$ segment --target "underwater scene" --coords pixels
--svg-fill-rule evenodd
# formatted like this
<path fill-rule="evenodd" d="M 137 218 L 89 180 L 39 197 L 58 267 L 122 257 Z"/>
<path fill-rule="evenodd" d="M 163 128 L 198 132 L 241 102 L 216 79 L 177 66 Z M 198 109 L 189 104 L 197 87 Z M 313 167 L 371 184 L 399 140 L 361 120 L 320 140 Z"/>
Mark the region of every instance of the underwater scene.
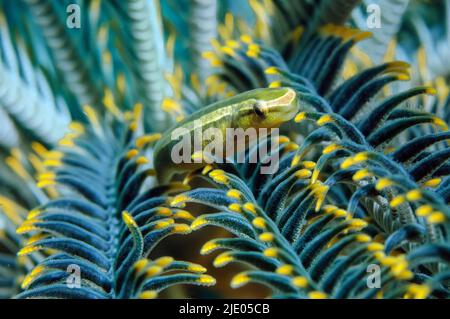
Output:
<path fill-rule="evenodd" d="M 450 0 L 0 0 L 0 299 L 449 299 L 450 289 Z M 250 310 L 265 313 L 264 304 Z"/>

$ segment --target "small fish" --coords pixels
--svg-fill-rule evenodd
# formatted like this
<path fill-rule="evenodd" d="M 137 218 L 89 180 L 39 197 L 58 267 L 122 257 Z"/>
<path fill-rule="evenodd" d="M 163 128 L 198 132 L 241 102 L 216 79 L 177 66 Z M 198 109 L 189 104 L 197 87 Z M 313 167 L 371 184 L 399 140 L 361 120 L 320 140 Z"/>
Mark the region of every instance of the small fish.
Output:
<path fill-rule="evenodd" d="M 292 88 L 263 88 L 246 92 L 220 101 L 207 106 L 192 114 L 167 131 L 163 135 L 156 145 L 154 153 L 154 163 L 159 183 L 164 183 L 170 180 L 175 173 L 179 173 L 188 172 L 203 167 L 207 163 L 175 163 L 171 157 L 172 149 L 179 141 L 172 139 L 172 133 L 177 129 L 181 128 L 189 131 L 192 139 L 195 131 L 201 130 L 203 132 L 209 128 L 213 127 L 222 131 L 222 136 L 226 136 L 226 132 L 227 128 L 235 129 L 240 128 L 244 129 L 255 128 L 257 132 L 261 128 L 267 128 L 267 129 L 279 127 L 282 123 L 290 120 L 296 115 L 299 109 L 299 104 L 296 93 Z M 191 155 L 194 153 L 194 147 Z"/>

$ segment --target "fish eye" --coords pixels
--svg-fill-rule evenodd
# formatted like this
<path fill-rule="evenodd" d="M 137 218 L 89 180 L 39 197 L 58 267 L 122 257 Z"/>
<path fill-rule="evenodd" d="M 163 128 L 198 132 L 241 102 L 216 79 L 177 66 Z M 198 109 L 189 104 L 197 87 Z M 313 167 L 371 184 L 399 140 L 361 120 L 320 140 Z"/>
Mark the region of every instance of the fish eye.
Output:
<path fill-rule="evenodd" d="M 257 116 L 264 120 L 265 116 L 265 115 L 263 111 L 263 106 L 261 102 L 257 101 L 253 104 L 253 110 Z"/>

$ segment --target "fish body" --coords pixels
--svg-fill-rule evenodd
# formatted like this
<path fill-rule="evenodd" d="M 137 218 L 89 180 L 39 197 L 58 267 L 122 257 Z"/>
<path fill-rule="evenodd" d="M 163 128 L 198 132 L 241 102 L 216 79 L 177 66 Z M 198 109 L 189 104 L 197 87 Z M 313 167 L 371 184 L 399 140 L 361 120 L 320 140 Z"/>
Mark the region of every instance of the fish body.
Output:
<path fill-rule="evenodd" d="M 227 129 L 242 129 L 255 128 L 257 132 L 261 128 L 266 128 L 268 129 L 278 127 L 284 122 L 293 118 L 298 111 L 299 107 L 297 96 L 295 91 L 290 88 L 263 88 L 242 93 L 232 97 L 209 105 L 190 115 L 175 125 L 164 134 L 155 146 L 154 155 L 154 164 L 158 180 L 161 183 L 167 182 L 176 173 L 188 172 L 203 167 L 207 163 L 186 162 L 178 163 L 174 161 L 172 152 L 174 148 L 179 143 L 179 138 L 174 138 L 175 132 L 188 132 L 191 140 L 191 145 L 194 145 L 194 137 L 196 132 L 204 132 L 211 128 L 219 130 L 223 137 L 227 136 Z M 210 142 L 204 139 L 201 147 L 205 147 Z M 193 146 L 189 157 L 196 151 Z"/>

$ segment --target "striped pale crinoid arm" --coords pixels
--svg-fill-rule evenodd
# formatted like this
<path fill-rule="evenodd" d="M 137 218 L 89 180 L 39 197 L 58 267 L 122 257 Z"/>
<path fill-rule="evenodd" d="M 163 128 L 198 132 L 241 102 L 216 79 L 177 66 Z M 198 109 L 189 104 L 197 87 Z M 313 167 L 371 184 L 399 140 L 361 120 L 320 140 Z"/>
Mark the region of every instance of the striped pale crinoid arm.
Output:
<path fill-rule="evenodd" d="M 66 131 L 67 124 L 70 120 L 69 115 L 58 110 L 54 100 L 45 99 L 40 96 L 37 89 L 26 84 L 23 80 L 0 64 L 0 85 L 3 89 L 0 93 L 0 107 L 3 107 L 20 125 L 29 130 L 34 134 L 42 141 L 46 143 L 56 143 L 58 139 L 62 137 Z M 41 78 L 42 82 L 45 79 Z"/>
<path fill-rule="evenodd" d="M 10 31 L 3 16 L 0 14 L 0 30 L 1 46 L 0 51 L 3 55 L 3 59 L 0 62 L 0 104 L 1 112 L 6 113 L 15 120 L 18 125 L 34 134 L 38 139 L 46 143 L 53 144 L 65 134 L 67 124 L 70 120 L 70 116 L 66 108 L 65 104 L 58 103 L 58 97 L 54 96 L 51 90 L 48 82 L 42 71 L 31 63 L 31 59 L 27 56 L 26 51 L 22 45 L 13 46 L 13 41 L 10 37 Z M 18 136 L 14 137 L 16 128 L 14 124 L 9 121 L 6 114 L 0 116 L 2 119 L 2 131 L 10 126 L 9 134 L 11 134 L 9 138 L 0 142 L 8 143 L 12 146 L 18 142 Z"/>
<path fill-rule="evenodd" d="M 162 290 L 170 286 L 181 283 L 204 285 L 214 284 L 214 278 L 204 274 L 205 269 L 201 266 L 167 257 L 151 260 L 146 258 L 159 241 L 172 234 L 185 234 L 190 232 L 190 227 L 184 222 L 194 219 L 189 213 L 165 207 L 169 193 L 185 189 L 181 185 L 171 184 L 164 187 L 150 188 L 145 183 L 155 174 L 144 154 L 145 149 L 158 139 L 160 135 L 135 136 L 141 111 L 137 110 L 131 116 L 131 122 L 124 122 L 120 119 L 108 121 L 100 118 L 92 108 L 86 106 L 85 111 L 90 121 L 89 126 L 74 125 L 73 131 L 61 140 L 58 148 L 47 153 L 45 164 L 48 170 L 41 175 L 37 185 L 43 189 L 54 185 L 61 195 L 31 210 L 26 219 L 17 230 L 17 234 L 30 234 L 36 239 L 26 244 L 19 252 L 18 256 L 26 256 L 37 251 L 46 251 L 52 254 L 43 260 L 25 277 L 22 283 L 23 292 L 19 294 L 18 298 L 154 298 Z"/>
<path fill-rule="evenodd" d="M 189 39 L 191 60 L 193 65 L 192 72 L 196 73 L 202 81 L 209 73 L 209 62 L 202 57 L 202 53 L 211 49 L 211 40 L 216 37 L 217 29 L 217 0 L 193 0 L 189 6 Z"/>
<path fill-rule="evenodd" d="M 128 0 L 124 1 L 114 1 L 113 3 L 120 11 L 121 16 L 125 18 L 120 28 L 125 32 L 125 40 L 129 57 L 129 62 L 134 64 L 132 68 L 135 79 L 138 86 L 138 92 L 142 102 L 145 106 L 144 111 L 146 115 L 144 118 L 146 130 L 162 130 L 167 126 L 168 122 L 167 115 L 161 109 L 161 103 L 163 99 L 166 84 L 163 75 L 163 71 L 161 63 L 162 59 L 160 50 L 158 50 L 157 43 L 162 37 L 159 30 L 155 30 L 155 20 L 150 21 L 150 14 L 153 20 L 157 18 L 156 1 L 150 0 L 151 8 L 147 0 Z"/>
<path fill-rule="evenodd" d="M 360 46 L 371 58 L 374 64 L 381 63 L 387 52 L 389 44 L 394 40 L 397 33 L 403 20 L 404 15 L 408 7 L 409 0 L 380 0 L 375 2 L 371 1 L 363 1 L 363 3 L 358 9 L 353 12 L 353 19 L 358 28 L 369 31 L 373 33 L 373 37 L 361 43 Z M 379 21 L 380 27 L 371 27 L 375 22 Z"/>
<path fill-rule="evenodd" d="M 26 2 L 40 27 L 45 37 L 47 44 L 51 50 L 56 66 L 67 87 L 74 95 L 77 99 L 80 106 L 87 104 L 99 107 L 101 102 L 99 93 L 91 72 L 75 46 L 75 44 L 70 37 L 67 27 L 64 25 L 66 21 L 62 21 L 57 11 L 57 4 L 50 1 L 42 0 L 27 0 Z"/>
<path fill-rule="evenodd" d="M 7 113 L 1 107 L 0 109 L 0 146 L 1 146 L 8 149 L 14 147 L 18 146 L 19 140 L 19 136 L 17 131 L 11 119 Z"/>

